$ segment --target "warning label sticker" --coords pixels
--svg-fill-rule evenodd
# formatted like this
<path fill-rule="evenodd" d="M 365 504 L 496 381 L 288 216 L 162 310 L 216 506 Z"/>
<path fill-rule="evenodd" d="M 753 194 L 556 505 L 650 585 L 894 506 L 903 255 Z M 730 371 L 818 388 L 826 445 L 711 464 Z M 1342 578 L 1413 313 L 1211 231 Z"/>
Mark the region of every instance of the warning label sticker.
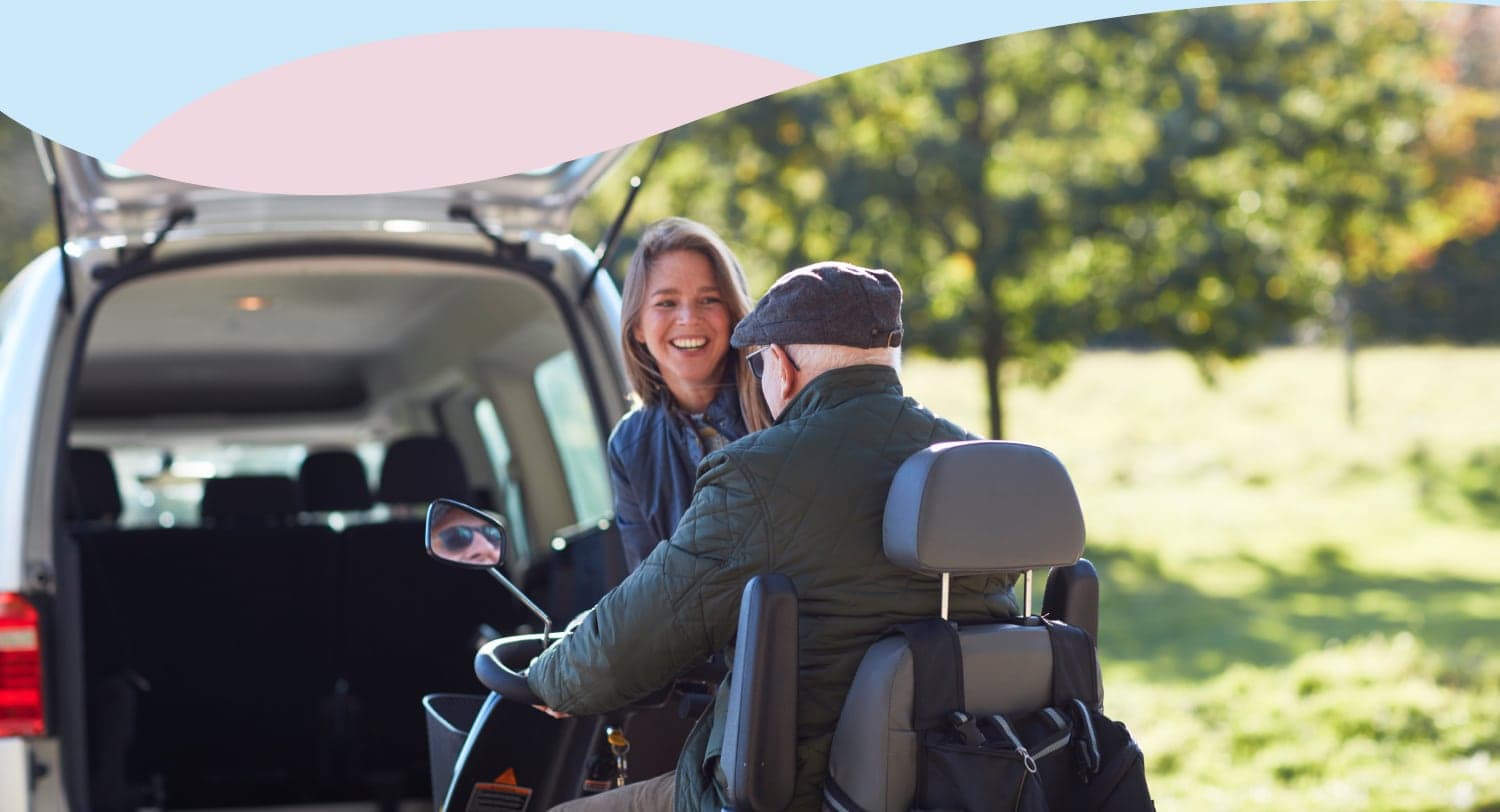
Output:
<path fill-rule="evenodd" d="M 532 789 L 516 785 L 515 771 L 508 769 L 492 783 L 480 783 L 475 785 L 466 808 L 466 812 L 525 812 L 532 794 Z"/>

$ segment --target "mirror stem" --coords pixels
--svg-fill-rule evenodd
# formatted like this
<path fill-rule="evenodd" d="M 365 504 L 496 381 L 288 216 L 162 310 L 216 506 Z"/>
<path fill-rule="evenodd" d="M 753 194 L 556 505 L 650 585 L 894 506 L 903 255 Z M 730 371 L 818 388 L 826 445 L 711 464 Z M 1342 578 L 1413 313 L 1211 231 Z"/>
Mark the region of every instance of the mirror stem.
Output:
<path fill-rule="evenodd" d="M 514 585 L 496 567 L 492 567 L 487 571 L 529 609 L 544 622 L 543 635 L 543 642 L 545 646 L 550 644 L 550 631 L 552 623 L 549 616 L 522 591 Z"/>

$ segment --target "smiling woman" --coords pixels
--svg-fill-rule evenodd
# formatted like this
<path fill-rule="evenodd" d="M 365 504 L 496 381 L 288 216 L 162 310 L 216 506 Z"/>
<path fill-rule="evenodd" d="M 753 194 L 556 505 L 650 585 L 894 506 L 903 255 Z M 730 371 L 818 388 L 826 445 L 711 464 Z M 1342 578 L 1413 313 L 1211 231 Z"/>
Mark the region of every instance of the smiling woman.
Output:
<path fill-rule="evenodd" d="M 670 536 L 689 501 L 698 462 L 707 453 L 770 423 L 762 396 L 743 356 L 729 347 L 730 332 L 751 308 L 745 278 L 737 260 L 719 236 L 705 226 L 684 218 L 668 218 L 649 226 L 630 262 L 622 296 L 622 349 L 638 408 L 625 416 L 616 427 L 609 441 L 609 458 L 615 497 L 615 513 L 622 535 L 627 563 L 633 570 L 661 540 Z"/>
<path fill-rule="evenodd" d="M 632 338 L 645 346 L 657 364 L 667 389 L 678 406 L 691 413 L 702 413 L 713 400 L 720 383 L 728 349 L 729 316 L 724 297 L 709 261 L 704 255 L 690 250 L 676 250 L 661 255 L 649 273 L 647 305 L 639 316 Z"/>

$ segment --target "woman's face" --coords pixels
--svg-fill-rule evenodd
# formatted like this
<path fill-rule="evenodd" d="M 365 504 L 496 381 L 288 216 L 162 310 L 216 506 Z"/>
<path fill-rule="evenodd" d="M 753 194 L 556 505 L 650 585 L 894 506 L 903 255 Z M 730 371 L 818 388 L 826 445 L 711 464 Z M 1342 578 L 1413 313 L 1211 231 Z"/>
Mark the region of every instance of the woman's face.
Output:
<path fill-rule="evenodd" d="M 679 250 L 660 255 L 650 269 L 644 305 L 632 336 L 644 344 L 656 362 L 670 391 L 681 406 L 699 412 L 712 398 L 712 389 L 720 383 L 723 361 L 729 349 L 730 315 L 708 259 L 693 250 Z"/>

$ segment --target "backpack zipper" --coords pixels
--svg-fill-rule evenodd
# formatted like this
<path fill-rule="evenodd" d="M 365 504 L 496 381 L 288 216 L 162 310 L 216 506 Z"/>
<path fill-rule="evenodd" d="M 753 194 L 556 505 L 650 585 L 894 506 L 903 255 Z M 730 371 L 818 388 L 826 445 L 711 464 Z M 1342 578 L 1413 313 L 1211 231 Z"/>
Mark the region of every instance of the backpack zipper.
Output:
<path fill-rule="evenodd" d="M 1021 741 L 1007 720 L 999 714 L 990 717 L 1007 737 L 1017 752 L 1022 758 L 1024 766 L 1027 772 L 1034 775 L 1038 772 L 1035 760 Z"/>

